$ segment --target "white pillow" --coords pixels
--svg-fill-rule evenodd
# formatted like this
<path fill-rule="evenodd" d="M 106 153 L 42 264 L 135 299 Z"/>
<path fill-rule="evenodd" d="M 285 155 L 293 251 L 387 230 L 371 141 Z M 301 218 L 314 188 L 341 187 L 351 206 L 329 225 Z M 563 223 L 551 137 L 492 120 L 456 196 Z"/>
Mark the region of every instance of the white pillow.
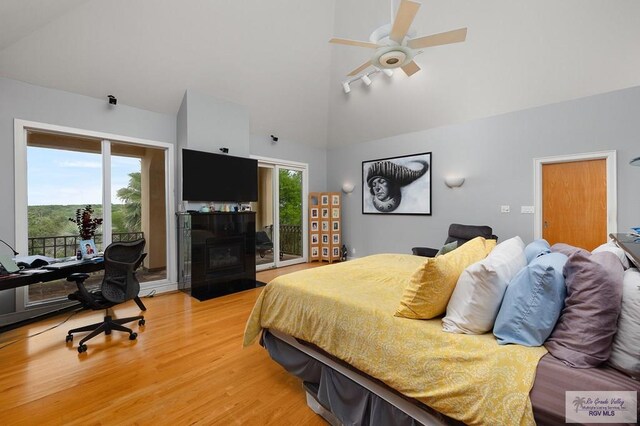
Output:
<path fill-rule="evenodd" d="M 520 237 L 514 237 L 497 245 L 486 258 L 466 268 L 460 276 L 447 307 L 446 315 L 443 319 L 443 330 L 451 333 L 482 334 L 492 330 L 497 315 L 505 292 L 509 282 L 527 264 L 524 252 L 525 245 Z"/>
<path fill-rule="evenodd" d="M 625 270 L 629 268 L 630 266 L 629 260 L 624 250 L 616 245 L 614 241 L 609 242 L 601 245 L 593 250 L 591 254 L 595 254 L 599 252 L 609 251 L 616 255 L 620 260 Z"/>
<path fill-rule="evenodd" d="M 618 330 L 613 340 L 612 349 L 608 363 L 615 368 L 620 370 L 628 374 L 634 378 L 640 380 L 640 273 L 637 269 L 633 268 L 627 270 L 624 275 L 622 301 L 622 307 L 618 322 Z"/>

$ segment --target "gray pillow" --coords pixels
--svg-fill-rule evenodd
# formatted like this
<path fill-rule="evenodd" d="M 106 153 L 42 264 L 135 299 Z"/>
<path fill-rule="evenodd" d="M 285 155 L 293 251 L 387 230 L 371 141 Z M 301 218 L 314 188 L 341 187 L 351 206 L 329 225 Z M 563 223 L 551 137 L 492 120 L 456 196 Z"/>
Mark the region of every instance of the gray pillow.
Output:
<path fill-rule="evenodd" d="M 567 287 L 567 295 L 564 308 L 554 330 L 545 344 L 550 353 L 572 367 L 581 368 L 595 367 L 607 360 L 610 355 L 613 338 L 617 330 L 617 323 L 621 308 L 622 295 L 623 267 L 617 256 L 610 252 L 591 254 L 583 250 L 577 250 L 569 258 L 563 269 Z"/>
<path fill-rule="evenodd" d="M 446 254 L 454 250 L 458 247 L 458 241 L 454 241 L 444 245 L 436 254 L 436 257 L 442 255 Z"/>

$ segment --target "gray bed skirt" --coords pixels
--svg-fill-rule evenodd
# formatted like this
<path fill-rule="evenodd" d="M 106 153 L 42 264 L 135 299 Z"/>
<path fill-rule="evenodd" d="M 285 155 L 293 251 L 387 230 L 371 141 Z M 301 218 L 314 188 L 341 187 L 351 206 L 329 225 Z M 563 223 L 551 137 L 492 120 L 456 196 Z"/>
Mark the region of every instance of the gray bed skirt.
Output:
<path fill-rule="evenodd" d="M 264 330 L 260 342 L 267 350 L 271 358 L 280 364 L 290 373 L 301 379 L 307 395 L 307 402 L 311 409 L 321 416 L 332 425 L 387 425 L 391 426 L 446 425 L 459 425 L 463 424 L 434 411 L 425 405 L 407 399 L 387 389 L 389 395 L 379 396 L 380 388 L 375 393 L 333 368 L 297 348 L 277 337 L 271 332 Z M 366 378 L 368 382 L 374 379 Z M 395 406 L 389 400 L 396 402 Z M 401 405 L 404 410 L 396 406 Z M 413 417 L 419 417 L 420 421 Z M 404 411 L 409 411 L 411 415 Z"/>

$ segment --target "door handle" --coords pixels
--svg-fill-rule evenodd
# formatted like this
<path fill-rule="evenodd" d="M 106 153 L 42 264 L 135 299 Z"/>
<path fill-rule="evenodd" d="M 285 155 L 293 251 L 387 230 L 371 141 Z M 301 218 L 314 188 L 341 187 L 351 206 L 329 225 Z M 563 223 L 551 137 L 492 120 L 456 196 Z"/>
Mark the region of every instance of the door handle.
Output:
<path fill-rule="evenodd" d="M 548 222 L 546 221 L 545 220 L 543 226 L 545 229 L 548 228 Z"/>

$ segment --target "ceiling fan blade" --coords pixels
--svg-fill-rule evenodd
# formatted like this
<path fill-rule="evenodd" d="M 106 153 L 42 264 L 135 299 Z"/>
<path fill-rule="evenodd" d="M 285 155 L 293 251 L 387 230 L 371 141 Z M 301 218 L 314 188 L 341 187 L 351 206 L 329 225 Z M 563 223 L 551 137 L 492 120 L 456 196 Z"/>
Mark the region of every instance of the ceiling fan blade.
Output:
<path fill-rule="evenodd" d="M 364 70 L 365 69 L 372 65 L 370 60 L 366 62 L 349 73 L 348 76 L 354 76 L 358 74 Z"/>
<path fill-rule="evenodd" d="M 415 61 L 411 61 L 411 62 L 401 67 L 405 74 L 410 77 L 421 69 L 416 63 Z"/>
<path fill-rule="evenodd" d="M 410 48 L 416 49 L 436 46 L 466 41 L 467 28 L 462 28 L 456 30 L 430 35 L 409 40 L 407 44 Z"/>
<path fill-rule="evenodd" d="M 368 48 L 372 48 L 374 49 L 379 47 L 381 46 L 375 43 L 353 40 L 337 38 L 333 38 L 328 42 L 330 43 L 362 47 Z"/>
<path fill-rule="evenodd" d="M 409 29 L 421 4 L 410 0 L 402 0 L 399 7 L 390 33 L 389 38 L 399 44 L 401 44 Z"/>

